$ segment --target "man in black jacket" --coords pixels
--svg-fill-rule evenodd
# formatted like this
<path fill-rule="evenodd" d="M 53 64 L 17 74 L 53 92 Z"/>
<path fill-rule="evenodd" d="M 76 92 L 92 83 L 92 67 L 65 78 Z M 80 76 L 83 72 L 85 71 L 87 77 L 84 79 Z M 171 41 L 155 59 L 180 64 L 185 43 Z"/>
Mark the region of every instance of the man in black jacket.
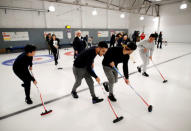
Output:
<path fill-rule="evenodd" d="M 121 47 L 117 47 L 109 48 L 107 52 L 104 56 L 104 58 L 102 62 L 103 68 L 106 75 L 108 79 L 109 83 L 108 82 L 104 82 L 103 85 L 104 86 L 106 91 L 110 93 L 109 94 L 108 98 L 112 101 L 117 101 L 113 93 L 113 87 L 114 83 L 116 83 L 118 79 L 118 74 L 114 68 L 112 67 L 117 67 L 119 63 L 123 63 L 123 72 L 126 79 L 125 80 L 125 81 L 128 85 L 129 81 L 129 77 L 128 66 L 129 56 L 137 47 L 135 43 L 131 42 L 126 45 L 127 46 Z"/>
<path fill-rule="evenodd" d="M 96 97 L 94 90 L 94 83 L 92 78 L 93 76 L 100 85 L 100 79 L 95 73 L 93 70 L 94 64 L 94 60 L 97 55 L 101 56 L 105 54 L 108 48 L 108 46 L 106 42 L 99 42 L 98 46 L 87 49 L 80 53 L 76 59 L 74 60 L 73 71 L 75 78 L 75 82 L 71 93 L 74 98 L 78 98 L 77 91 L 76 93 L 77 88 L 81 85 L 82 80 L 84 77 L 89 88 L 91 96 L 92 96 L 92 102 L 93 104 L 98 103 L 104 100 L 102 99 L 98 99 L 100 98 Z"/>
<path fill-rule="evenodd" d="M 120 40 L 121 38 L 122 40 L 122 34 L 120 33 L 118 33 L 115 38 L 115 44 L 113 44 L 117 46 L 119 44 Z"/>
<path fill-rule="evenodd" d="M 14 72 L 23 82 L 22 86 L 24 87 L 25 93 L 26 96 L 25 101 L 27 104 L 31 104 L 33 103 L 30 97 L 30 90 L 31 82 L 32 80 L 34 84 L 38 84 L 37 83 L 33 76 L 32 77 L 29 71 L 29 69 L 32 70 L 32 63 L 33 57 L 35 54 L 36 47 L 31 45 L 27 45 L 26 47 L 25 45 L 24 51 L 25 49 L 24 53 L 23 53 L 17 57 L 13 65 L 13 70 Z"/>
<path fill-rule="evenodd" d="M 158 33 L 156 31 L 155 33 L 155 46 L 157 43 L 158 37 Z"/>
<path fill-rule="evenodd" d="M 75 36 L 73 43 L 74 53 L 74 59 L 85 49 L 86 45 L 85 41 L 84 41 L 82 36 L 81 38 L 81 33 L 79 30 L 76 34 L 76 38 Z"/>
<path fill-rule="evenodd" d="M 130 42 L 130 40 L 127 35 L 124 35 L 123 37 L 118 40 L 118 42 L 117 46 L 120 47 L 127 45 L 128 42 Z"/>
<path fill-rule="evenodd" d="M 49 55 L 52 54 L 50 46 L 50 44 L 49 44 L 52 38 L 51 33 L 48 33 L 46 37 L 46 41 L 48 46 Z"/>
<path fill-rule="evenodd" d="M 133 43 L 134 41 L 135 45 L 138 40 L 140 32 L 138 31 L 134 31 L 133 36 L 132 34 Z"/>
<path fill-rule="evenodd" d="M 110 47 L 114 47 L 115 41 L 115 34 L 113 33 L 110 40 Z"/>
<path fill-rule="evenodd" d="M 163 40 L 162 36 L 162 32 L 161 31 L 158 37 L 158 41 L 157 48 L 161 47 L 159 48 L 162 49 L 162 38 Z"/>

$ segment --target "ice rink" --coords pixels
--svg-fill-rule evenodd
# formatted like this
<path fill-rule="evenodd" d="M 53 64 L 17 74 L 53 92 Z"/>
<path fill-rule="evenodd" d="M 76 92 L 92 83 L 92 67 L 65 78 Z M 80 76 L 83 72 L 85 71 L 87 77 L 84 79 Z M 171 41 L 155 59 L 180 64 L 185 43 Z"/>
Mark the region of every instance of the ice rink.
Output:
<path fill-rule="evenodd" d="M 103 102 L 96 104 L 92 104 L 91 97 L 86 83 L 83 79 L 82 85 L 78 88 L 79 99 L 73 99 L 70 93 L 74 83 L 74 76 L 72 70 L 73 61 L 72 48 L 60 50 L 60 55 L 59 64 L 56 68 L 51 57 L 43 55 L 48 55 L 48 50 L 37 51 L 34 61 L 40 64 L 33 64 L 33 72 L 44 99 L 47 108 L 53 110 L 52 113 L 42 117 L 40 114 L 43 110 L 37 88 L 32 84 L 31 91 L 31 97 L 33 101 L 33 105 L 27 105 L 24 101 L 25 98 L 24 91 L 21 80 L 16 77 L 12 70 L 12 66 L 5 65 L 1 64 L 7 60 L 16 58 L 21 53 L 7 54 L 0 54 L 0 71 L 1 77 L 0 82 L 1 86 L 0 99 L 0 131 L 73 131 L 154 131 L 191 131 L 191 47 L 191 43 L 169 43 L 161 49 L 155 48 L 153 60 L 163 75 L 168 81 L 167 83 L 162 83 L 163 80 L 151 62 L 150 63 L 147 73 L 151 76 L 147 78 L 138 73 L 136 67 L 142 63 L 137 50 L 133 53 L 129 62 L 130 83 L 133 87 L 149 104 L 153 105 L 153 112 L 147 112 L 147 107 L 129 86 L 125 84 L 124 80 L 120 77 L 117 84 L 114 85 L 114 92 L 118 101 L 116 103 L 112 102 L 114 108 L 118 115 L 124 117 L 124 119 L 114 125 L 112 121 L 116 118 L 110 108 L 105 95 L 103 93 L 101 86 L 94 81 L 96 95 L 99 97 L 104 98 Z M 95 72 L 101 79 L 102 83 L 107 80 L 101 64 L 103 57 L 97 56 L 95 60 Z M 119 71 L 123 74 L 121 65 L 118 65 Z M 63 67 L 63 70 L 58 70 L 57 67 Z M 137 62 L 134 65 L 133 60 Z"/>

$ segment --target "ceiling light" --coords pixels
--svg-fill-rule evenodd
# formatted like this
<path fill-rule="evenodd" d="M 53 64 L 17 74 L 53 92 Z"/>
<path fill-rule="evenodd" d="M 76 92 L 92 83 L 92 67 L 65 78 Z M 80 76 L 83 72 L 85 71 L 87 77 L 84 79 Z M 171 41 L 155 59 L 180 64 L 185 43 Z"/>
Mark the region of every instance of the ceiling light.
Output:
<path fill-rule="evenodd" d="M 95 8 L 92 12 L 92 15 L 95 16 L 98 14 Z"/>
<path fill-rule="evenodd" d="M 125 18 L 125 14 L 123 12 L 120 16 L 120 18 Z"/>
<path fill-rule="evenodd" d="M 144 16 L 142 16 L 141 15 L 140 20 L 144 20 Z"/>
<path fill-rule="evenodd" d="M 53 6 L 49 6 L 49 11 L 51 12 L 55 12 L 55 7 Z"/>
<path fill-rule="evenodd" d="M 186 9 L 187 7 L 187 3 L 183 2 L 180 6 L 180 9 Z"/>

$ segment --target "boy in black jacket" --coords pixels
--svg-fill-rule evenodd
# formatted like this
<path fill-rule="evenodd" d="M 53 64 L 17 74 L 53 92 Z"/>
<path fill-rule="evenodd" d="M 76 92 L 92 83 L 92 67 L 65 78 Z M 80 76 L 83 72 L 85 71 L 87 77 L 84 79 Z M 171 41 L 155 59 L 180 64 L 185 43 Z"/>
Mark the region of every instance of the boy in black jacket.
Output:
<path fill-rule="evenodd" d="M 114 96 L 113 91 L 113 87 L 114 83 L 116 83 L 118 79 L 118 74 L 114 68 L 112 67 L 117 67 L 119 63 L 123 63 L 123 72 L 126 79 L 125 80 L 125 81 L 128 85 L 129 81 L 128 64 L 129 56 L 137 47 L 135 43 L 131 42 L 130 43 L 123 47 L 115 47 L 108 49 L 107 53 L 104 56 L 104 58 L 102 62 L 103 68 L 107 78 L 108 78 L 109 83 L 107 82 L 103 83 L 103 87 L 104 86 L 106 91 L 109 92 L 109 96 L 108 98 L 112 101 L 117 101 L 115 97 Z"/>
<path fill-rule="evenodd" d="M 31 82 L 32 80 L 34 84 L 38 84 L 37 83 L 33 76 L 32 77 L 29 71 L 30 70 L 32 70 L 32 63 L 33 57 L 35 54 L 36 47 L 32 45 L 26 45 L 24 49 L 24 53 L 23 53 L 17 57 L 13 65 L 13 70 L 14 72 L 23 82 L 22 86 L 24 87 L 25 93 L 26 96 L 25 101 L 27 104 L 31 104 L 33 103 L 30 97 L 30 90 Z"/>

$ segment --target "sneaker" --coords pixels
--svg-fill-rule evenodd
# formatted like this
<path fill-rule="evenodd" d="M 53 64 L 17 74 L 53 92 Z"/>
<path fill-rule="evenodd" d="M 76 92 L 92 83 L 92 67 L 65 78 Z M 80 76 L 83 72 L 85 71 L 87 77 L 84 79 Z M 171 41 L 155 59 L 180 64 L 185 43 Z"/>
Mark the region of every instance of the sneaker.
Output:
<path fill-rule="evenodd" d="M 139 73 L 141 73 L 141 68 L 139 67 L 137 67 Z"/>
<path fill-rule="evenodd" d="M 109 87 L 108 83 L 104 82 L 103 85 L 106 91 L 109 92 Z"/>
<path fill-rule="evenodd" d="M 141 74 L 144 76 L 149 77 L 149 75 L 145 72 Z"/>
<path fill-rule="evenodd" d="M 28 104 L 33 104 L 33 100 L 32 102 L 31 98 L 29 98 L 27 99 L 26 97 L 25 102 Z"/>
<path fill-rule="evenodd" d="M 92 103 L 95 104 L 103 101 L 102 97 L 100 100 L 98 97 L 93 97 L 92 99 Z"/>
<path fill-rule="evenodd" d="M 71 93 L 73 97 L 74 98 L 78 98 L 77 92 L 73 91 Z"/>
<path fill-rule="evenodd" d="M 113 94 L 110 94 L 108 97 L 111 101 L 116 102 L 117 100 L 114 96 Z"/>

